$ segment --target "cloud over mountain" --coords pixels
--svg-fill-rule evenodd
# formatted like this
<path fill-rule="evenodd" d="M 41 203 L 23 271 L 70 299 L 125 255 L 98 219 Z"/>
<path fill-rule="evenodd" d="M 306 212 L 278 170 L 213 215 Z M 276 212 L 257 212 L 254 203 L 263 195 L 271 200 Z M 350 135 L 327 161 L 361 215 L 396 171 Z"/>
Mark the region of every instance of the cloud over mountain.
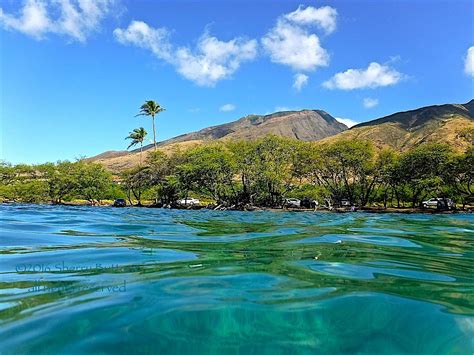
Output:
<path fill-rule="evenodd" d="M 226 104 L 222 105 L 219 109 L 219 111 L 224 112 L 230 112 L 235 110 L 236 108 L 237 107 L 233 104 L 227 103 L 229 104 Z"/>
<path fill-rule="evenodd" d="M 363 106 L 366 108 L 372 108 L 378 105 L 379 101 L 379 100 L 374 98 L 368 97 L 367 97 L 363 99 Z"/>
<path fill-rule="evenodd" d="M 302 88 L 307 85 L 309 77 L 307 75 L 300 73 L 296 74 L 295 73 L 293 87 L 296 91 L 301 91 Z"/>
<path fill-rule="evenodd" d="M 405 76 L 387 64 L 380 64 L 372 61 L 366 69 L 351 69 L 335 74 L 332 78 L 322 84 L 327 88 L 332 89 L 351 90 L 355 89 L 374 88 L 388 86 L 396 84 Z"/>

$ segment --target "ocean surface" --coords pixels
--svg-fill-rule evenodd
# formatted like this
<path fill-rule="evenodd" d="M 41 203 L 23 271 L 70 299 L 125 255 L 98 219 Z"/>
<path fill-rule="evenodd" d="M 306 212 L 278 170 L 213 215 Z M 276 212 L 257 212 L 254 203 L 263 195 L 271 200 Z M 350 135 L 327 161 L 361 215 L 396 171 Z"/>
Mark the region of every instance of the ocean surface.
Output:
<path fill-rule="evenodd" d="M 0 213 L 0 354 L 107 354 L 159 354 L 316 354 L 472 354 L 474 350 L 474 216 L 465 214 L 440 215 L 402 214 L 262 212 L 235 212 L 193 211 L 129 208 L 105 208 L 23 205 L 1 205 Z"/>

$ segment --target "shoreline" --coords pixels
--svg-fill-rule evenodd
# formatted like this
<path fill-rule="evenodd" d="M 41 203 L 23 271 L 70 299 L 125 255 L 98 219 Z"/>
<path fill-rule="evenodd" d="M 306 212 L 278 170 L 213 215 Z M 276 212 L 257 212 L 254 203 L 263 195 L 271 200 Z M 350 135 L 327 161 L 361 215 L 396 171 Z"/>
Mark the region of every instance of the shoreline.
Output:
<path fill-rule="evenodd" d="M 469 214 L 474 213 L 474 208 L 470 207 L 463 209 L 444 210 L 403 207 L 402 208 L 390 207 L 385 208 L 381 207 L 370 207 L 358 208 L 354 211 L 346 208 L 335 208 L 331 210 L 324 208 L 317 209 L 295 208 L 286 208 L 262 207 L 252 206 L 252 208 L 232 208 L 218 209 L 208 208 L 205 206 L 197 206 L 185 208 L 174 208 L 159 207 L 152 205 L 128 205 L 124 207 L 116 207 L 111 204 L 105 204 L 93 205 L 86 203 L 82 203 L 68 202 L 59 204 L 45 203 L 39 203 L 37 204 L 31 203 L 7 202 L 1 201 L 0 205 L 27 205 L 50 206 L 86 207 L 95 208 L 105 208 L 107 207 L 120 209 L 125 208 L 154 209 L 177 210 L 190 210 L 229 211 L 252 212 L 266 211 L 273 212 L 320 213 L 340 213 L 340 214 L 361 212 L 377 214 L 386 214 L 390 213 L 407 214 L 453 214 L 460 213 Z"/>

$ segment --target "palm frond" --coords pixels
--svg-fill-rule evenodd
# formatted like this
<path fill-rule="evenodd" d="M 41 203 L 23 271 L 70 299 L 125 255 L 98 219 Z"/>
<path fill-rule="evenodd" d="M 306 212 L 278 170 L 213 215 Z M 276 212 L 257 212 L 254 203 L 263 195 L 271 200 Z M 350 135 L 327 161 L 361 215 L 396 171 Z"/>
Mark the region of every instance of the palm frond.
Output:
<path fill-rule="evenodd" d="M 134 116 L 152 116 L 164 111 L 166 110 L 155 101 L 151 100 L 147 100 L 149 101 L 145 101 L 145 103 L 141 105 L 139 113 Z"/>
<path fill-rule="evenodd" d="M 139 141 L 135 141 L 135 140 L 131 142 L 127 148 L 127 150 L 131 147 L 136 145 L 140 142 Z"/>
<path fill-rule="evenodd" d="M 144 141 L 147 134 L 147 131 L 142 127 L 138 127 L 140 128 L 136 128 L 131 132 L 129 132 L 129 135 L 124 139 L 131 139 L 132 141 L 128 147 L 126 148 L 128 149 L 131 147 L 143 142 Z"/>

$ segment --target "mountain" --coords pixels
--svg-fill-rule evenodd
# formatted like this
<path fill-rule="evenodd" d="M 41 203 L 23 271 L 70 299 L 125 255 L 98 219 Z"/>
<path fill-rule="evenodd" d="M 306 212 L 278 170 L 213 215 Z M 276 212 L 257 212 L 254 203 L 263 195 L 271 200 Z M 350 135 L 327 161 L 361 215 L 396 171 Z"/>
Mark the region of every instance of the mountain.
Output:
<path fill-rule="evenodd" d="M 166 152 L 177 146 L 184 149 L 209 141 L 232 139 L 253 139 L 272 134 L 308 141 L 333 142 L 339 140 L 363 139 L 372 141 L 378 148 L 389 147 L 400 151 L 404 151 L 421 144 L 428 142 L 448 143 L 455 151 L 463 151 L 474 142 L 470 140 L 474 131 L 474 99 L 465 104 L 450 104 L 430 106 L 404 112 L 395 113 L 391 115 L 356 125 L 349 129 L 329 114 L 320 110 L 310 110 L 278 112 L 268 115 L 250 115 L 233 122 L 206 128 L 199 131 L 181 135 L 159 143 L 158 148 Z M 138 164 L 138 149 L 130 152 L 124 151 L 109 151 L 88 159 L 105 164 L 111 171 L 121 171 Z M 149 145 L 143 148 L 148 150 L 154 146 Z"/>
<path fill-rule="evenodd" d="M 289 111 L 279 112 L 267 115 L 250 115 L 229 123 L 205 128 L 199 131 L 181 135 L 158 143 L 160 149 L 167 150 L 178 145 L 183 148 L 207 141 L 235 139 L 236 140 L 242 139 L 251 140 L 272 134 L 307 141 L 316 141 L 339 133 L 348 129 L 345 125 L 339 122 L 329 114 L 321 110 L 304 110 L 300 111 Z M 105 152 L 89 159 L 90 160 L 102 163 L 114 171 L 118 171 L 137 165 L 139 148 L 131 152 L 123 151 L 111 151 Z M 144 147 L 144 151 L 153 148 L 153 143 Z"/>
<path fill-rule="evenodd" d="M 364 139 L 372 141 L 377 147 L 390 147 L 400 151 L 404 151 L 426 142 L 448 143 L 455 151 L 462 151 L 473 143 L 464 135 L 469 130 L 474 131 L 474 99 L 465 104 L 450 104 L 430 106 L 404 112 L 397 113 L 374 120 L 362 123 L 352 127 L 348 130 L 332 137 L 326 138 L 321 142 L 332 142 L 338 140 Z"/>
<path fill-rule="evenodd" d="M 205 141 L 223 139 L 250 140 L 266 136 L 271 134 L 281 136 L 307 141 L 316 141 L 339 133 L 347 129 L 347 126 L 339 122 L 333 117 L 324 111 L 318 110 L 303 110 L 301 111 L 289 111 L 279 112 L 267 115 L 250 115 L 229 123 L 206 128 L 199 131 L 181 135 L 159 143 L 159 146 L 164 146 L 176 143 L 194 141 Z M 153 145 L 148 145 L 145 149 L 153 148 Z"/>

